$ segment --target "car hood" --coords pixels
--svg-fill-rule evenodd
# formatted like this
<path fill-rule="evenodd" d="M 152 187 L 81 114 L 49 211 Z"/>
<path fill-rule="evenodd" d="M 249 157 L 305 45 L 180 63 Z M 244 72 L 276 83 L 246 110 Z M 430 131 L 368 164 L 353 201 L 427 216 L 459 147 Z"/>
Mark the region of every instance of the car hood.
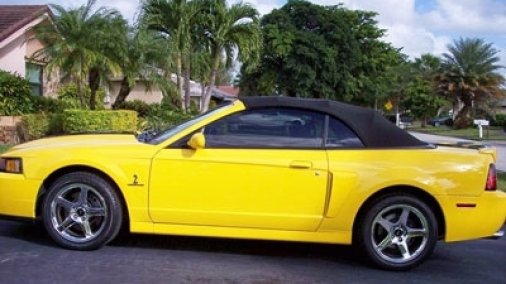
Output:
<path fill-rule="evenodd" d="M 89 148 L 96 147 L 119 146 L 130 146 L 142 144 L 136 140 L 135 136 L 131 135 L 113 135 L 106 134 L 102 135 L 79 135 L 65 136 L 41 139 L 21 144 L 11 148 L 9 152 L 15 151 L 19 151 L 42 148 L 46 149 L 53 148 L 66 148 L 70 147 L 75 148 Z"/>

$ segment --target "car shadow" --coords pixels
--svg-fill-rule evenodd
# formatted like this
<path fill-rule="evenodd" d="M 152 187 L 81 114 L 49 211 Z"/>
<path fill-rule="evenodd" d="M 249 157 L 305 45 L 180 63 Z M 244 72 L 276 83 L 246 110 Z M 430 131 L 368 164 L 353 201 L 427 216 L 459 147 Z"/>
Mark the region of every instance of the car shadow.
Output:
<path fill-rule="evenodd" d="M 126 248 L 181 251 L 188 251 L 233 254 L 240 254 L 256 256 L 262 256 L 278 258 L 298 258 L 319 259 L 325 261 L 336 261 L 343 264 L 352 265 L 359 263 L 365 263 L 361 260 L 363 258 L 360 252 L 352 246 L 327 244 L 275 241 L 251 240 L 219 238 L 175 236 L 167 235 L 153 235 L 122 233 L 107 246 L 113 248 Z M 40 222 L 21 222 L 1 221 L 0 237 L 24 241 L 35 245 L 53 248 L 59 248 L 49 236 Z"/>
<path fill-rule="evenodd" d="M 341 245 L 295 242 L 236 239 L 201 237 L 174 236 L 166 235 L 162 236 L 158 235 L 126 234 L 119 237 L 110 243 L 109 246 L 116 247 L 131 247 L 147 249 L 171 250 L 234 254 L 242 254 L 258 256 L 301 258 L 306 258 L 336 261 L 349 264 L 358 263 L 363 263 L 361 253 L 355 247 L 348 245 Z"/>

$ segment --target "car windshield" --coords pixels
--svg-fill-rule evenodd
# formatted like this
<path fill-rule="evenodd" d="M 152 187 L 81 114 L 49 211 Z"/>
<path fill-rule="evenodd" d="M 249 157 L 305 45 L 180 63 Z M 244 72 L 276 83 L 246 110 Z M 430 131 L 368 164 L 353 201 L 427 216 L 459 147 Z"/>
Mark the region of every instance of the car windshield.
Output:
<path fill-rule="evenodd" d="M 233 105 L 230 103 L 226 103 L 193 118 L 173 127 L 161 132 L 153 137 L 147 140 L 146 143 L 152 144 L 154 145 L 159 144 L 176 134 L 183 130 L 196 124 L 212 116 L 217 113 L 224 111 Z"/>

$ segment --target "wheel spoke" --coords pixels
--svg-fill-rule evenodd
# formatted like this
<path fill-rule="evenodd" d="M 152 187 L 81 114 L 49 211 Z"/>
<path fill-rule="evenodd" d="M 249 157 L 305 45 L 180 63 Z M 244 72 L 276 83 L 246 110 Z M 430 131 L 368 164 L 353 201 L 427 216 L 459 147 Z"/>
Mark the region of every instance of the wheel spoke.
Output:
<path fill-rule="evenodd" d="M 408 228 L 408 232 L 407 235 L 409 238 L 420 237 L 425 237 L 427 234 L 427 230 L 424 228 L 415 229 L 413 228 Z"/>
<path fill-rule="evenodd" d="M 67 230 L 75 224 L 75 223 L 69 215 L 62 223 L 58 225 L 57 230 L 63 232 Z"/>
<path fill-rule="evenodd" d="M 88 216 L 92 217 L 99 216 L 105 216 L 105 209 L 102 207 L 89 207 L 86 209 L 87 211 Z"/>
<path fill-rule="evenodd" d="M 402 240 L 404 241 L 398 243 L 397 245 L 402 255 L 402 258 L 405 260 L 407 260 L 411 258 L 411 253 L 409 252 L 409 248 L 407 244 L 406 240 Z"/>
<path fill-rule="evenodd" d="M 70 210 L 74 205 L 75 204 L 61 196 L 59 196 L 56 201 L 57 204 L 65 208 L 66 209 Z"/>
<path fill-rule="evenodd" d="M 87 220 L 86 220 L 82 222 L 81 225 L 82 228 L 86 238 L 89 238 L 93 236 L 89 221 Z"/>
<path fill-rule="evenodd" d="M 389 233 L 378 245 L 377 243 L 376 249 L 380 251 L 382 251 L 388 247 L 392 245 L 392 237 Z"/>
<path fill-rule="evenodd" d="M 386 219 L 382 217 L 379 217 L 376 222 L 382 226 L 387 232 L 390 232 L 392 227 L 393 227 L 393 223 Z"/>
<path fill-rule="evenodd" d="M 79 200 L 79 204 L 84 205 L 82 204 L 87 204 L 88 194 L 88 189 L 85 187 L 81 187 L 80 190 Z"/>
<path fill-rule="evenodd" d="M 407 226 L 408 216 L 409 218 L 410 210 L 408 208 L 404 208 L 403 207 L 402 212 L 399 218 L 399 224 L 406 226 Z"/>

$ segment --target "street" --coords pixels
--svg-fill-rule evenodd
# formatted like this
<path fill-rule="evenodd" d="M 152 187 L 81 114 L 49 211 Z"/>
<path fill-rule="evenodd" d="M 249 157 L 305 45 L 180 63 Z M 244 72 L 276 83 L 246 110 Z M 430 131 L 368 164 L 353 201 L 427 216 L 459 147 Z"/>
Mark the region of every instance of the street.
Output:
<path fill-rule="evenodd" d="M 408 272 L 388 272 L 369 267 L 359 257 L 351 247 L 343 246 L 281 242 L 139 235 L 127 235 L 98 251 L 84 252 L 66 250 L 55 246 L 39 224 L 0 221 L 0 283 L 203 283 L 489 283 L 505 283 L 506 275 L 506 239 L 496 240 L 481 240 L 448 244 L 440 242 L 436 248 L 434 255 L 418 268 Z"/>

